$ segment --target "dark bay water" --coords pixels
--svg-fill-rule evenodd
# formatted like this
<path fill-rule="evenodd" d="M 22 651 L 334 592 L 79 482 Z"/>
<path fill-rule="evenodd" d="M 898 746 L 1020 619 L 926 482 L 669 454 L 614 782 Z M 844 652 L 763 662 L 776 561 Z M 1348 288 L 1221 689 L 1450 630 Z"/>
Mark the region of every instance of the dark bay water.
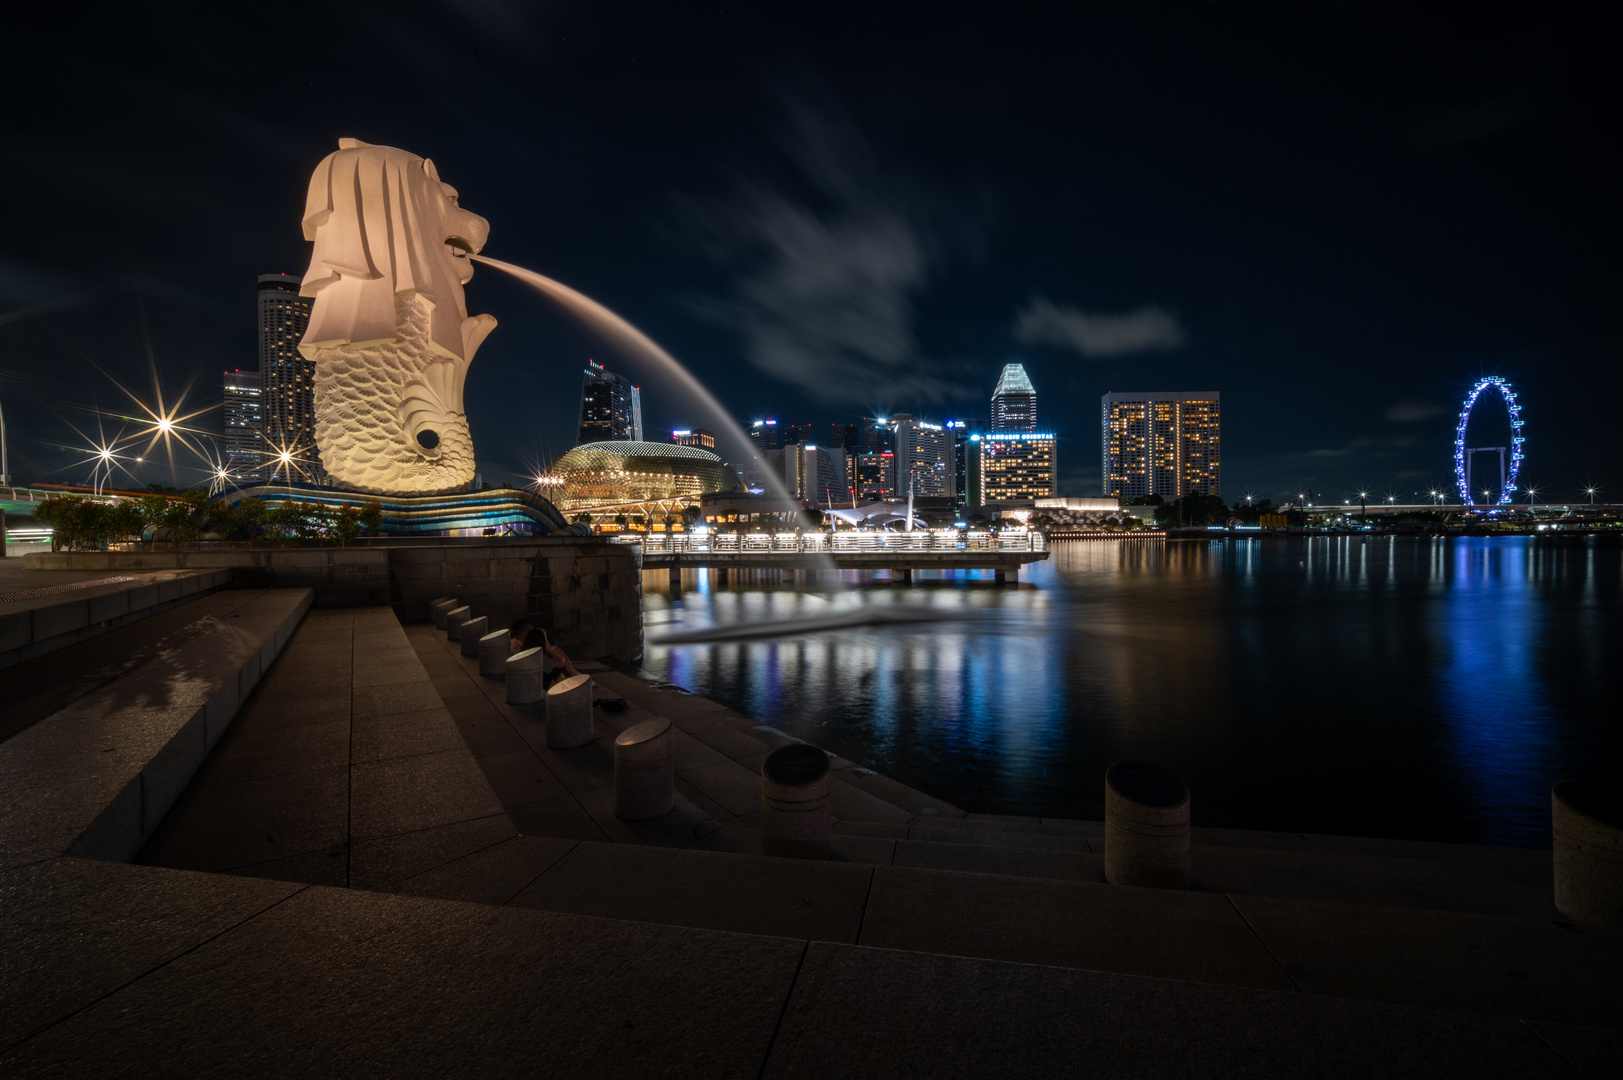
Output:
<path fill-rule="evenodd" d="M 1188 543 L 1060 542 L 1017 591 L 974 580 L 923 581 L 910 588 L 854 584 L 841 595 L 772 585 L 713 590 L 703 574 L 673 601 L 658 574 L 644 578 L 648 636 L 724 623 L 820 616 L 841 605 L 920 605 L 958 619 L 705 645 L 649 646 L 643 666 L 678 684 L 972 811 L 1100 817 L 1104 769 L 1115 759 L 1144 758 L 1168 765 L 1190 781 L 1195 824 L 1531 846 L 1549 845 L 1549 788 L 1556 779 L 1582 776 L 1623 783 L 1623 708 L 1619 701 L 1623 544 L 1615 537 L 1429 539 L 1336 537 Z"/>

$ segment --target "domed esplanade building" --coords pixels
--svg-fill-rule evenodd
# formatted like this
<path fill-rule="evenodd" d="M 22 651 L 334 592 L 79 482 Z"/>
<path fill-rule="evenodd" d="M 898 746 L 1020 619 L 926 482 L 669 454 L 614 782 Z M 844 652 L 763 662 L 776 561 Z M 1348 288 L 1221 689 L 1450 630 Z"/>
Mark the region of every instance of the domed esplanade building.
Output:
<path fill-rule="evenodd" d="M 732 490 L 738 486 L 738 478 L 732 467 L 715 454 L 702 448 L 675 444 L 628 441 L 609 441 L 580 444 L 557 459 L 551 470 L 561 485 L 561 494 L 555 497 L 556 505 L 566 513 L 573 510 L 638 504 L 697 503 L 700 495 Z"/>

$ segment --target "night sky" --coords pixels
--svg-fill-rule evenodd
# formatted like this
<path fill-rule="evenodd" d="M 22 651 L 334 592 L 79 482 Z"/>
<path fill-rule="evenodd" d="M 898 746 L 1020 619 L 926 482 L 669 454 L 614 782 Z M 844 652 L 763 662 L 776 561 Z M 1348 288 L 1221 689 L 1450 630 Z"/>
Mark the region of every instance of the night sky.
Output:
<path fill-rule="evenodd" d="M 617 309 L 684 361 L 737 415 L 817 425 L 891 411 L 981 419 L 1002 363 L 1024 362 L 1038 390 L 1041 424 L 1058 432 L 1062 494 L 1099 493 L 1099 395 L 1108 390 L 1221 390 L 1224 495 L 1284 498 L 1308 488 L 1335 502 L 1360 489 L 1403 495 L 1450 481 L 1457 402 L 1480 374 L 1503 374 L 1519 390 L 1528 441 L 1524 478 L 1553 500 L 1596 482 L 1623 499 L 1620 121 L 1614 28 L 1542 7 L 1110 5 L 491 4 L 48 7 L 9 29 L 4 119 L 8 224 L 0 250 L 0 387 L 17 481 L 85 479 L 72 448 L 96 427 L 87 405 L 128 411 L 113 378 L 150 397 L 154 368 L 167 399 L 192 382 L 191 405 L 218 406 L 223 368 L 255 368 L 254 276 L 307 268 L 299 221 L 310 171 L 346 135 L 423 154 L 492 227 L 486 254 L 550 275 Z M 545 299 L 487 267 L 468 285 L 469 310 L 501 321 L 468 375 L 468 410 L 485 480 L 516 478 L 572 444 L 582 364 L 592 356 L 642 383 L 647 431 L 713 424 L 656 371 L 638 369 Z M 163 468 L 141 479 L 193 483 L 199 474 Z"/>

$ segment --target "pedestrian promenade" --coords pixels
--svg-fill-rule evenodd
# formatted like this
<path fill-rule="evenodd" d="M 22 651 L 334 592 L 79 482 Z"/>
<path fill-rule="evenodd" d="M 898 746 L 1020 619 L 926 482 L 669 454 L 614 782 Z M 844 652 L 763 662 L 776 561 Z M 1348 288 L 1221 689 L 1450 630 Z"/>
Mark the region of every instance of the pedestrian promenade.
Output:
<path fill-rule="evenodd" d="M 977 1076 L 993 1072 L 1100 1075 L 1615 1076 L 1623 1037 L 1623 933 L 1567 923 L 1551 907 L 1549 852 L 1196 828 L 1193 890 L 1176 892 L 1104 885 L 1101 823 L 970 814 L 836 757 L 834 859 L 817 863 L 759 855 L 759 763 L 786 735 L 619 664 L 580 660 L 596 681 L 595 742 L 576 750 L 549 750 L 538 710 L 506 704 L 504 689 L 428 624 L 400 625 L 390 608 L 316 609 L 305 616 L 136 856 L 136 865 L 24 852 L 0 870 L 0 1017 L 0 1067 L 7 1076 L 152 1074 L 389 1075 Z M 676 808 L 663 820 L 633 824 L 612 817 L 612 738 L 625 727 L 658 714 L 676 726 Z"/>

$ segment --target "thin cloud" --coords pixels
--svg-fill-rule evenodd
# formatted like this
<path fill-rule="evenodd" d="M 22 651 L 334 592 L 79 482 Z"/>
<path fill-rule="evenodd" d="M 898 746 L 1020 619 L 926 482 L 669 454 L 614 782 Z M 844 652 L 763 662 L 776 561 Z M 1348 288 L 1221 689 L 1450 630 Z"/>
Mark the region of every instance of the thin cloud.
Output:
<path fill-rule="evenodd" d="M 905 182 L 886 171 L 856 127 L 826 94 L 815 92 L 788 103 L 783 148 L 805 197 L 797 197 L 757 180 L 741 180 L 729 201 L 686 207 L 688 230 L 712 257 L 735 270 L 731 295 L 710 309 L 709 317 L 738 331 L 746 359 L 758 369 L 822 402 L 865 402 L 874 397 L 923 402 L 942 401 L 960 389 L 947 377 L 957 367 L 924 359 L 915 331 L 915 300 L 931 281 L 935 248 L 919 207 L 925 202 L 906 190 Z"/>
<path fill-rule="evenodd" d="M 1174 313 L 1157 306 L 1150 306 L 1125 314 L 1087 314 L 1069 305 L 1061 306 L 1043 297 L 1035 297 L 1016 316 L 1012 329 L 1017 340 L 1026 345 L 1048 345 L 1071 349 L 1089 358 L 1109 358 L 1145 352 L 1176 350 L 1186 342 L 1186 334 Z"/>
<path fill-rule="evenodd" d="M 1391 407 L 1386 414 L 1388 421 L 1396 423 L 1410 423 L 1430 418 L 1445 412 L 1442 408 L 1429 403 L 1416 400 L 1404 400 Z"/>

